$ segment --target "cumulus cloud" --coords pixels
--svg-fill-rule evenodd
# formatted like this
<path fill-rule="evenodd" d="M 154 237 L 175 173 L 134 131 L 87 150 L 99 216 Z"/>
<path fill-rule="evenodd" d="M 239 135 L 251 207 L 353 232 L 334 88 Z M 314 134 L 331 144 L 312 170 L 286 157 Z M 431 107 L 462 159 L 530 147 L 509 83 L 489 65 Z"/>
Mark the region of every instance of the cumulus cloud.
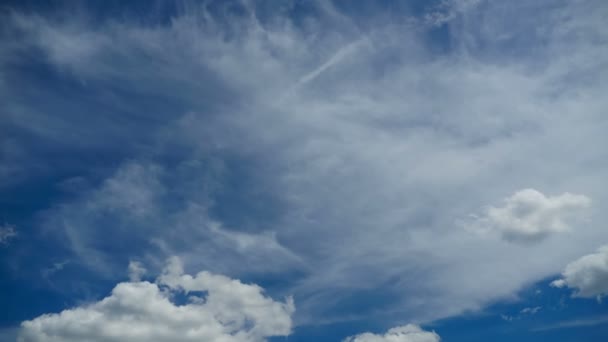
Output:
<path fill-rule="evenodd" d="M 12 225 L 6 224 L 2 226 L 0 226 L 0 245 L 4 245 L 6 244 L 13 238 L 17 235 L 17 233 L 14 226 Z"/>
<path fill-rule="evenodd" d="M 481 216 L 473 215 L 473 222 L 467 227 L 482 232 L 497 232 L 506 240 L 523 243 L 538 242 L 553 234 L 565 232 L 571 229 L 570 221 L 581 217 L 582 210 L 590 206 L 591 201 L 587 196 L 566 193 L 556 196 L 547 196 L 535 189 L 524 189 L 516 192 L 511 196 L 504 199 L 504 205 L 500 207 L 489 206 Z"/>
<path fill-rule="evenodd" d="M 206 272 L 201 272 L 193 276 L 184 273 L 179 259 L 171 258 L 162 276 L 154 283 L 143 281 L 131 281 L 117 284 L 109 296 L 97 302 L 66 310 L 56 314 L 47 314 L 22 323 L 18 341 L 23 342 L 54 342 L 87 341 L 96 342 L 125 341 L 178 342 L 201 341 L 252 342 L 264 341 L 271 336 L 285 336 L 290 334 L 292 326 L 291 316 L 295 309 L 292 299 L 288 298 L 286 302 L 277 302 L 264 295 L 262 287 L 252 284 L 245 284 L 237 280 Z M 179 303 L 177 299 L 181 295 L 189 296 L 186 303 Z"/>
<path fill-rule="evenodd" d="M 370 333 L 364 333 L 346 338 L 343 342 L 438 342 L 441 340 L 439 335 L 434 332 L 429 332 L 422 329 L 418 325 L 408 324 L 408 325 L 391 328 L 385 334 L 381 335 Z"/>
<path fill-rule="evenodd" d="M 565 287 L 575 289 L 574 296 L 578 297 L 591 298 L 596 297 L 599 299 L 608 294 L 608 244 L 600 248 L 594 253 L 586 255 L 568 264 L 562 274 L 562 278 L 552 282 L 551 285 L 558 288 Z"/>

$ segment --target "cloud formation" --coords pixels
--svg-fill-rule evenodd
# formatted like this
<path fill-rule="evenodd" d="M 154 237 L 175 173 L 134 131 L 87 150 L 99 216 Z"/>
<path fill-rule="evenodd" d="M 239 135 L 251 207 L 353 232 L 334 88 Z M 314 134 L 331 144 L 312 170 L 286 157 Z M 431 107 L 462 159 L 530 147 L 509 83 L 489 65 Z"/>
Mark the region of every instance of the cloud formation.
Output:
<path fill-rule="evenodd" d="M 525 243 L 539 242 L 552 234 L 565 232 L 571 229 L 570 220 L 580 218 L 582 210 L 590 206 L 591 201 L 587 196 L 567 193 L 556 196 L 546 196 L 542 193 L 533 189 L 524 189 L 516 192 L 511 196 L 504 199 L 504 205 L 500 207 L 489 206 L 481 216 L 473 215 L 473 221 L 469 228 L 482 232 L 496 232 L 506 240 L 514 242 Z"/>
<path fill-rule="evenodd" d="M 439 335 L 434 332 L 425 331 L 416 325 L 408 324 L 408 325 L 391 328 L 385 334 L 381 335 L 370 333 L 365 333 L 346 338 L 343 342 L 438 342 L 441 340 Z"/>
<path fill-rule="evenodd" d="M 555 287 L 567 287 L 575 290 L 574 296 L 578 297 L 591 298 L 596 297 L 599 299 L 608 294 L 608 244 L 600 248 L 594 253 L 586 255 L 568 264 L 562 274 L 562 278 L 552 282 L 551 285 Z"/>
<path fill-rule="evenodd" d="M 176 341 L 178 342 L 199 341 L 260 342 L 271 336 L 285 336 L 291 333 L 292 325 L 291 316 L 295 309 L 293 302 L 289 297 L 285 303 L 275 301 L 265 296 L 261 287 L 251 284 L 244 284 L 237 280 L 205 272 L 201 272 L 193 276 L 183 273 L 179 258 L 170 259 L 163 275 L 159 277 L 155 283 L 144 281 L 131 281 L 117 284 L 110 295 L 98 302 L 63 311 L 57 314 L 47 314 L 22 323 L 18 341 L 23 342 L 69 342 L 73 341 L 108 342 L 113 341 L 156 342 Z M 188 296 L 185 303 L 178 302 L 178 296 Z"/>
<path fill-rule="evenodd" d="M 349 319 L 343 310 L 353 301 L 362 302 L 362 312 L 389 312 L 402 321 L 423 321 L 457 314 L 513 294 L 524 285 L 559 272 L 563 265 L 607 239 L 608 211 L 588 209 L 592 224 L 577 225 L 572 234 L 562 234 L 575 223 L 591 197 L 595 203 L 608 203 L 608 196 L 602 186 L 608 167 L 605 110 L 608 106 L 606 55 L 605 5 L 602 0 L 578 2 L 557 0 L 551 5 L 523 0 L 506 1 L 446 1 L 421 17 L 410 11 L 384 7 L 355 18 L 331 1 L 289 2 L 271 9 L 257 1 L 192 4 L 150 23 L 126 15 L 92 20 L 76 15 L 64 18 L 15 12 L 2 14 L 0 97 L 3 106 L 2 127 L 9 127 L 0 155 L 0 172 L 36 180 L 79 176 L 91 185 L 53 203 L 39 216 L 43 226 L 85 268 L 106 279 L 122 272 L 128 260 L 145 260 L 151 271 L 169 255 L 179 254 L 187 265 L 239 278 L 249 275 L 278 277 L 277 291 L 297 295 L 299 324 Z M 539 243 L 533 248 L 467 233 L 453 222 L 526 185 L 543 190 L 544 194 L 528 190 L 508 198 L 512 201 L 479 215 L 498 235 L 513 242 Z M 53 178 L 43 173 L 52 164 Z M 363 296 L 387 299 L 362 301 Z"/>

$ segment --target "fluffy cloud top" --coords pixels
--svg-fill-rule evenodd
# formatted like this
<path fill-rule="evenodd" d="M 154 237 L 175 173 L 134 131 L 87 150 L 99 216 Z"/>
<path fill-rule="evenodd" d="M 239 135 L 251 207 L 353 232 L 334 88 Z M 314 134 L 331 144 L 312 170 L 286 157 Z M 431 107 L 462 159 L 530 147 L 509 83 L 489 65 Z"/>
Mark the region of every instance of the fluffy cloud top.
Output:
<path fill-rule="evenodd" d="M 411 324 L 392 328 L 382 335 L 370 333 L 365 333 L 346 338 L 343 342 L 438 342 L 441 340 L 439 335 L 434 332 L 423 331 L 419 326 Z"/>
<path fill-rule="evenodd" d="M 106 342 L 117 341 L 175 342 L 197 341 L 248 342 L 265 341 L 268 336 L 282 336 L 290 334 L 292 325 L 291 316 L 295 309 L 293 301 L 289 298 L 285 303 L 275 301 L 265 296 L 261 287 L 202 271 L 194 276 L 184 274 L 179 259 L 172 258 L 164 273 L 155 283 L 140 281 L 118 283 L 109 296 L 96 303 L 66 310 L 57 314 L 48 314 L 23 322 L 19 342 L 66 342 L 75 341 Z M 184 304 L 177 304 L 175 298 L 180 295 L 188 295 L 188 301 Z"/>
<path fill-rule="evenodd" d="M 569 221 L 580 217 L 582 210 L 590 206 L 591 201 L 587 196 L 568 193 L 564 193 L 560 195 L 551 197 L 533 189 L 523 189 L 506 198 L 502 207 L 489 206 L 482 216 L 474 216 L 474 221 L 471 227 L 476 230 L 484 232 L 497 232 L 505 239 L 510 241 L 527 243 L 540 241 L 552 234 L 564 232 L 570 229 Z"/>
<path fill-rule="evenodd" d="M 563 278 L 550 283 L 555 287 L 566 287 L 576 289 L 575 296 L 589 298 L 596 297 L 600 298 L 608 294 L 608 245 L 599 248 L 597 252 L 584 256 L 579 259 L 568 264 L 562 274 Z"/>

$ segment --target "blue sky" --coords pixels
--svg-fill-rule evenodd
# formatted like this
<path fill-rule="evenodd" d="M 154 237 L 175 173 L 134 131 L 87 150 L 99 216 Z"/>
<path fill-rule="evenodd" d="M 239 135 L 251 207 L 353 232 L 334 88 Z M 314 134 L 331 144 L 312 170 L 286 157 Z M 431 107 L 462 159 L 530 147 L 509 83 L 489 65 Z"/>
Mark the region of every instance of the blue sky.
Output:
<path fill-rule="evenodd" d="M 608 33 L 605 24 L 608 8 L 601 0 L 492 1 L 486 0 L 402 1 L 114 1 L 73 3 L 58 1 L 4 1 L 0 10 L 0 341 L 353 341 L 604 341 L 608 332 L 608 230 L 607 147 Z"/>

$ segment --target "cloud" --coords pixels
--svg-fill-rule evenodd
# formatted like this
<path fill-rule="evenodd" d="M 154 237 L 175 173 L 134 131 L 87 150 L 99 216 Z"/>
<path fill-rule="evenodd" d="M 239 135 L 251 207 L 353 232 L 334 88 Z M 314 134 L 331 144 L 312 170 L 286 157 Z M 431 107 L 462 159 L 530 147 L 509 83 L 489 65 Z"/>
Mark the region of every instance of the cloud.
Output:
<path fill-rule="evenodd" d="M 128 265 L 128 270 L 129 280 L 132 282 L 139 282 L 146 273 L 147 271 L 144 266 L 140 262 L 134 261 L 130 261 Z"/>
<path fill-rule="evenodd" d="M 209 169 L 205 171 L 199 162 L 189 160 L 175 167 L 162 167 L 157 164 L 144 161 L 129 160 L 124 163 L 96 187 L 80 193 L 74 201 L 63 203 L 47 213 L 46 227 L 65 237 L 74 253 L 79 256 L 80 263 L 110 277 L 123 264 L 138 257 L 157 267 L 168 255 L 179 255 L 189 264 L 221 273 L 234 274 L 241 272 L 279 272 L 289 268 L 295 269 L 304 267 L 300 258 L 281 244 L 273 231 L 264 226 L 254 231 L 242 231 L 226 226 L 209 214 L 213 205 L 208 193 L 213 187 Z M 109 234 L 120 239 L 121 243 L 112 243 L 106 238 Z M 133 246 L 138 246 L 140 255 L 131 255 Z M 110 255 L 104 252 L 110 245 L 114 253 Z"/>
<path fill-rule="evenodd" d="M 144 217 L 151 214 L 157 205 L 156 200 L 158 196 L 162 196 L 164 190 L 159 181 L 161 169 L 155 165 L 132 162 L 128 162 L 116 171 L 114 176 L 105 180 L 101 187 L 94 195 L 95 200 L 88 203 L 91 210 L 104 211 L 124 211 L 135 217 Z"/>
<path fill-rule="evenodd" d="M 527 307 L 520 310 L 519 314 L 515 315 L 501 314 L 500 316 L 504 321 L 511 322 L 515 320 L 519 320 L 523 319 L 527 315 L 534 315 L 539 312 L 542 308 L 541 306 L 537 306 L 535 307 Z"/>
<path fill-rule="evenodd" d="M 17 236 L 17 230 L 16 232 L 14 225 L 5 224 L 1 226 L 0 227 L 0 245 L 4 245 L 8 244 L 9 240 L 10 240 L 16 236 Z"/>
<path fill-rule="evenodd" d="M 337 64 L 343 59 L 347 57 L 350 54 L 355 53 L 360 46 L 365 43 L 365 39 L 361 39 L 361 40 L 353 42 L 341 48 L 332 56 L 324 63 L 314 70 L 305 75 L 296 83 L 296 87 L 300 87 L 312 81 L 328 69 Z"/>
<path fill-rule="evenodd" d="M 423 331 L 418 325 L 409 324 L 408 325 L 391 328 L 383 335 L 369 333 L 365 333 L 346 338 L 343 342 L 438 342 L 442 339 L 434 332 Z"/>
<path fill-rule="evenodd" d="M 558 195 L 570 191 L 603 204 L 608 196 L 601 186 L 608 168 L 605 110 L 608 106 L 605 59 L 605 7 L 602 0 L 579 2 L 557 0 L 554 4 L 518 1 L 456 1 L 417 21 L 406 20 L 417 13 L 383 9 L 352 19 L 337 6 L 324 12 L 312 4 L 309 13 L 294 6 L 263 7 L 254 1 L 238 11 L 232 2 L 192 6 L 150 22 L 119 15 L 88 22 L 77 15 L 62 19 L 23 14 L 0 21 L 6 28 L 1 44 L 3 117 L 14 150 L 0 169 L 28 171 L 18 173 L 33 182 L 78 176 L 92 186 L 52 202 L 40 218 L 44 229 L 98 277 L 117 277 L 129 260 L 143 260 L 152 272 L 169 255 L 179 254 L 187 265 L 241 279 L 251 275 L 276 279 L 276 292 L 296 294 L 299 308 L 294 319 L 300 324 L 348 319 L 352 302 L 362 303 L 361 313 L 387 313 L 401 321 L 423 321 L 454 315 L 512 295 L 523 286 L 559 272 L 565 264 L 608 238 L 608 212 L 589 207 L 589 224 L 577 225 L 572 234 L 557 233 L 575 225 L 584 206 L 582 197 Z M 526 185 L 545 192 L 493 208 L 519 225 L 481 213 L 497 234 L 514 242 L 541 242 L 532 247 L 472 235 L 454 224 L 455 220 Z M 53 165 L 52 177 L 36 178 L 35 165 Z M 521 214 L 520 209 L 532 210 L 533 216 Z"/>
<path fill-rule="evenodd" d="M 604 316 L 588 317 L 583 319 L 579 319 L 559 322 L 554 324 L 539 327 L 532 331 L 544 331 L 557 329 L 561 329 L 583 327 L 588 327 L 608 323 L 608 316 Z"/>
<path fill-rule="evenodd" d="M 47 314 L 22 323 L 18 341 L 25 342 L 114 341 L 210 341 L 250 342 L 264 341 L 271 336 L 285 336 L 290 334 L 292 326 L 291 317 L 295 309 L 293 302 L 289 297 L 285 303 L 275 301 L 265 296 L 261 287 L 251 284 L 244 284 L 236 280 L 202 271 L 194 276 L 184 274 L 178 258 L 170 259 L 163 275 L 154 283 L 143 281 L 133 281 L 120 283 L 116 285 L 109 296 L 97 302 L 66 310 L 56 314 Z M 186 303 L 179 303 L 176 298 L 181 295 L 189 296 Z"/>
<path fill-rule="evenodd" d="M 467 228 L 482 232 L 498 232 L 505 240 L 522 243 L 532 243 L 541 241 L 553 234 L 562 233 L 570 230 L 570 220 L 580 218 L 582 210 L 590 206 L 591 201 L 587 196 L 567 193 L 552 197 L 533 189 L 524 189 L 516 192 L 504 200 L 504 206 L 500 207 L 489 206 L 481 216 L 472 215 L 473 221 Z"/>
<path fill-rule="evenodd" d="M 553 281 L 551 285 L 559 288 L 566 287 L 575 289 L 574 296 L 579 297 L 590 298 L 597 297 L 598 299 L 608 294 L 608 245 L 600 248 L 594 253 L 586 255 L 568 264 L 562 274 L 563 278 Z"/>

